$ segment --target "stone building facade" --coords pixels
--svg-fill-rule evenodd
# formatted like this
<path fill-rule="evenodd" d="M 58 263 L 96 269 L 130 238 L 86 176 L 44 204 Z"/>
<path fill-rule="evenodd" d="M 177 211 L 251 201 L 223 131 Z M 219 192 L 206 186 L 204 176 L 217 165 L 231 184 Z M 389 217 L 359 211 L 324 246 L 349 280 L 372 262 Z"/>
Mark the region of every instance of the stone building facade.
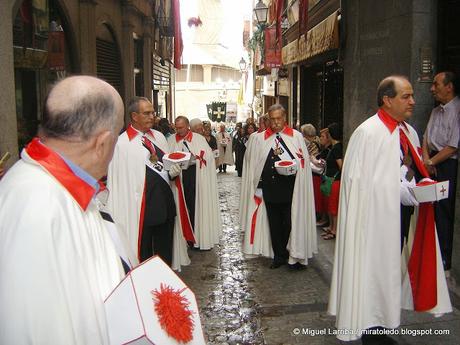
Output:
<path fill-rule="evenodd" d="M 46 94 L 52 84 L 64 75 L 83 74 L 97 76 L 111 83 L 119 92 L 125 103 L 134 96 L 144 96 L 152 100 L 157 110 L 164 116 L 172 117 L 171 86 L 171 76 L 173 68 L 171 63 L 173 35 L 170 31 L 171 7 L 171 0 L 124 0 L 120 1 L 106 0 L 51 0 L 45 1 L 1 0 L 0 5 L 0 77 L 2 83 L 0 121 L 0 154 L 9 150 L 17 159 L 20 148 L 35 132 L 41 117 L 41 111 Z"/>

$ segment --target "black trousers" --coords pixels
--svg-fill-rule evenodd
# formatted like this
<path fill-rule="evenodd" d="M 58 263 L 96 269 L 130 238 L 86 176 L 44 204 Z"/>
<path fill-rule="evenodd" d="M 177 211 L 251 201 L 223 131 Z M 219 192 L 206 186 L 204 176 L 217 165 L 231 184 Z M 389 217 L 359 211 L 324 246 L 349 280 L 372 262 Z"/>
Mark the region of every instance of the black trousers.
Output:
<path fill-rule="evenodd" d="M 227 164 L 222 164 L 217 168 L 219 168 L 219 172 L 226 172 Z"/>
<path fill-rule="evenodd" d="M 407 240 L 410 226 L 410 220 L 412 215 L 414 211 L 414 207 L 412 206 L 405 206 L 401 204 L 401 253 L 403 248 L 405 240 Z"/>
<path fill-rule="evenodd" d="M 174 218 L 170 218 L 163 224 L 152 226 L 144 226 L 143 229 L 140 250 L 140 262 L 147 260 L 155 254 L 159 256 L 170 266 L 172 264 L 173 236 L 175 217 Z"/>
<path fill-rule="evenodd" d="M 438 181 L 449 181 L 449 194 L 448 198 L 439 201 L 435 203 L 435 218 L 437 231 L 444 267 L 445 270 L 449 270 L 451 266 L 454 224 L 455 215 L 456 187 L 456 183 L 458 167 L 458 163 L 457 159 L 448 159 L 443 162 L 436 165 L 437 174 L 436 179 Z"/>
<path fill-rule="evenodd" d="M 286 248 L 289 238 L 291 230 L 291 202 L 287 203 L 274 203 L 266 202 L 266 208 L 268 217 L 272 246 L 274 253 L 274 261 L 283 263 L 287 261 L 289 257 L 289 253 Z"/>
<path fill-rule="evenodd" d="M 195 208 L 196 186 L 196 169 L 195 165 L 191 165 L 188 169 L 182 171 L 183 184 L 185 201 L 186 201 L 186 205 L 188 210 L 189 216 L 193 230 L 194 232 L 194 224 Z"/>

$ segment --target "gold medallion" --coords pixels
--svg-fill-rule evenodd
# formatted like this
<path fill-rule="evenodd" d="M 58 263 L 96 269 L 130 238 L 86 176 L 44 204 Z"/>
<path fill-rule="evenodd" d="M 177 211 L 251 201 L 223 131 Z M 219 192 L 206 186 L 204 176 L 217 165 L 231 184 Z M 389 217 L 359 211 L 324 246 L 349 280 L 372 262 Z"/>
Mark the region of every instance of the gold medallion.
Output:
<path fill-rule="evenodd" d="M 158 156 L 155 154 L 151 154 L 150 159 L 150 161 L 154 164 L 156 164 L 158 161 Z"/>

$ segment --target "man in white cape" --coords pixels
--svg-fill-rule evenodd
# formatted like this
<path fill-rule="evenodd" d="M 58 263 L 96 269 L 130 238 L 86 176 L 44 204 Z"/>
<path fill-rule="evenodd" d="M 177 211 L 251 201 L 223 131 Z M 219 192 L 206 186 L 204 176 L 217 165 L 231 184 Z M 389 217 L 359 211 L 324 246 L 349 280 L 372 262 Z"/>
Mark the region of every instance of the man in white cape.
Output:
<path fill-rule="evenodd" d="M 201 135 L 190 131 L 189 120 L 183 116 L 178 116 L 175 121 L 176 134 L 168 138 L 168 142 L 172 151 L 190 152 L 192 156 L 192 164 L 185 170 L 183 170 L 181 176 L 183 180 L 185 195 L 187 206 L 194 231 L 195 241 L 194 247 L 204 250 L 209 250 L 219 242 L 221 231 L 221 224 L 214 156 L 212 151 L 205 138 Z"/>
<path fill-rule="evenodd" d="M 293 129 L 286 126 L 286 116 L 284 108 L 277 104 L 270 108 L 269 115 L 273 120 L 270 127 L 263 132 L 252 134 L 249 139 L 244 159 L 240 205 L 240 221 L 244 235 L 243 252 L 248 255 L 260 255 L 274 258 L 271 268 L 277 268 L 282 264 L 289 263 L 294 268 L 302 269 L 317 250 L 316 225 L 311 170 L 309 162 L 308 152 L 301 134 Z M 297 170 L 293 183 L 292 201 L 290 205 L 290 225 L 284 226 L 283 230 L 287 237 L 281 239 L 282 243 L 273 244 L 272 240 L 263 189 L 259 185 L 265 165 L 273 148 L 278 143 L 277 135 L 280 136 L 285 146 L 283 154 L 279 154 L 280 159 L 296 160 Z M 286 249 L 289 257 L 283 257 Z M 288 150 L 293 157 L 289 157 Z M 275 246 L 282 247 L 275 250 Z M 278 255 L 277 251 L 283 252 Z"/>
<path fill-rule="evenodd" d="M 174 172 L 174 176 L 159 168 L 154 159 L 150 159 L 152 155 L 158 157 L 169 152 L 169 146 L 164 136 L 161 132 L 151 129 L 154 119 L 153 106 L 147 98 L 137 97 L 130 102 L 129 110 L 131 118 L 131 123 L 126 130 L 120 135 L 109 170 L 107 181 L 109 195 L 107 207 L 116 224 L 122 229 L 128 240 L 130 251 L 135 252 L 140 262 L 152 255 L 159 254 L 174 270 L 180 270 L 182 265 L 188 265 L 190 262 L 184 237 L 182 230 L 191 229 L 187 217 L 180 217 L 181 208 L 179 204 L 182 187 L 176 188 L 180 180 L 169 181 L 180 173 L 180 168 Z M 157 218 L 161 217 L 160 224 L 155 223 L 151 227 L 147 222 L 154 223 L 157 219 L 150 219 L 154 213 Z M 149 236 L 153 236 L 153 243 L 149 240 Z M 171 201 L 171 191 L 174 199 Z M 149 230 L 149 235 L 143 232 Z M 147 173 L 151 174 L 147 179 Z M 147 180 L 150 185 L 146 185 Z"/>
<path fill-rule="evenodd" d="M 124 276 L 122 263 L 95 202 L 95 196 L 99 188 L 98 179 L 105 176 L 123 119 L 123 104 L 121 98 L 113 87 L 99 79 L 87 76 L 78 76 L 65 79 L 56 84 L 48 96 L 39 137 L 32 140 L 21 153 L 21 160 L 14 165 L 0 182 L 0 267 L 3 277 L 0 282 L 0 314 L 3 321 L 0 325 L 0 344 L 109 344 L 104 301 Z"/>
<path fill-rule="evenodd" d="M 232 139 L 230 135 L 226 131 L 225 123 L 224 125 L 223 123 L 219 125 L 219 131 L 216 135 L 216 139 L 219 152 L 219 156 L 217 158 L 217 164 L 220 172 L 226 173 L 227 165 L 232 165 L 234 164 L 232 144 Z"/>
<path fill-rule="evenodd" d="M 412 154 L 417 155 L 417 150 L 420 146 L 415 130 L 405 122 L 412 114 L 414 103 L 412 87 L 408 80 L 399 76 L 391 76 L 384 79 L 380 84 L 377 92 L 378 96 L 379 112 L 361 124 L 354 132 L 348 145 L 342 173 L 337 235 L 334 264 L 328 312 L 336 316 L 337 337 L 341 340 L 348 341 L 359 339 L 364 331 L 362 344 L 375 343 L 375 337 L 369 337 L 373 330 L 398 327 L 400 323 L 400 308 L 414 309 L 414 301 L 422 307 L 416 309 L 438 314 L 452 311 L 440 257 L 439 246 L 434 229 L 434 217 L 431 229 L 425 232 L 433 238 L 428 251 L 424 248 L 422 253 L 417 249 L 418 254 L 426 255 L 431 254 L 435 260 L 430 276 L 426 276 L 431 287 L 426 285 L 419 289 L 422 282 L 412 275 L 407 262 L 414 262 L 415 252 L 412 245 L 418 235 L 411 229 L 406 247 L 401 251 L 401 203 L 406 204 L 411 195 L 405 182 L 401 182 L 401 156 L 400 135 L 409 140 Z M 420 296 L 430 288 L 433 292 L 430 303 L 424 303 L 427 296 Z M 392 339 L 382 335 L 378 341 L 387 344 L 397 343 Z M 419 272 L 429 272 L 422 266 L 418 266 Z"/>

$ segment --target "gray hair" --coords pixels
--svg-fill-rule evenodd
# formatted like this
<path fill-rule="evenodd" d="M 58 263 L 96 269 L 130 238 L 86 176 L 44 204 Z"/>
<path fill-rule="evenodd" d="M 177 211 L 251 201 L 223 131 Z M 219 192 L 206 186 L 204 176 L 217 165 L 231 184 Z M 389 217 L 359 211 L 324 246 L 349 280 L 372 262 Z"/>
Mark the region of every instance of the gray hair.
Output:
<path fill-rule="evenodd" d="M 444 86 L 446 86 L 450 83 L 452 83 L 452 86 L 454 95 L 457 95 L 457 86 L 458 81 L 456 76 L 455 73 L 454 73 L 450 71 L 445 71 L 443 72 L 439 72 L 444 74 L 443 82 Z"/>
<path fill-rule="evenodd" d="M 202 124 L 202 121 L 200 119 L 196 118 L 193 119 L 189 121 L 191 122 L 189 123 L 192 128 L 200 124 Z"/>
<path fill-rule="evenodd" d="M 272 112 L 279 110 L 282 110 L 283 113 L 286 114 L 286 110 L 285 109 L 282 105 L 277 103 L 278 104 L 272 104 L 274 105 L 270 106 L 267 112 L 269 115 Z"/>
<path fill-rule="evenodd" d="M 40 133 L 46 137 L 60 139 L 65 139 L 74 138 L 82 140 L 87 140 L 102 128 L 114 131 L 116 122 L 116 99 L 110 91 L 111 86 L 105 82 L 94 77 L 86 76 L 78 76 L 64 79 L 55 84 L 46 98 L 44 108 L 42 121 L 40 127 Z"/>
<path fill-rule="evenodd" d="M 315 127 L 311 124 L 309 123 L 301 126 L 301 131 L 304 136 L 308 136 L 311 137 L 316 136 L 317 132 Z"/>
<path fill-rule="evenodd" d="M 130 102 L 129 101 L 127 110 L 130 117 L 133 112 L 139 113 L 139 105 L 141 101 L 147 102 L 150 103 L 150 101 L 148 98 L 144 97 L 140 97 L 136 96 L 137 97 L 132 98 Z"/>

